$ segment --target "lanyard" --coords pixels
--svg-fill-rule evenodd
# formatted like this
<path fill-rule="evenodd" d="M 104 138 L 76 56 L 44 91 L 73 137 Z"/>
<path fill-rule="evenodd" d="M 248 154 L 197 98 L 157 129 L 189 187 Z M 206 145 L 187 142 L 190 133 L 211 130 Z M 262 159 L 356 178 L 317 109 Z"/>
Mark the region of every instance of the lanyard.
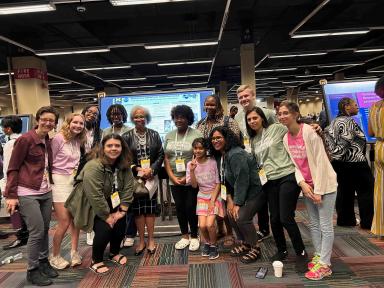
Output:
<path fill-rule="evenodd" d="M 119 191 L 118 190 L 118 176 L 117 178 L 118 169 L 116 168 L 113 174 L 114 179 L 113 188 L 113 192 Z"/>
<path fill-rule="evenodd" d="M 264 128 L 262 128 L 261 133 L 261 139 L 259 143 L 259 146 L 262 148 L 264 148 L 263 145 L 265 139 Z M 262 167 L 263 165 L 263 159 L 264 153 L 264 149 L 261 149 L 259 153 L 260 155 L 261 156 L 256 158 L 259 158 L 259 167 Z M 255 155 L 257 156 L 256 152 Z"/>
<path fill-rule="evenodd" d="M 178 133 L 176 130 L 175 143 L 175 155 L 177 158 L 178 154 L 177 150 L 178 144 Z M 181 149 L 183 149 L 185 141 L 186 138 L 189 131 L 189 127 L 188 127 L 185 133 L 182 141 L 182 145 Z M 180 158 L 182 155 L 182 151 L 180 151 Z"/>
<path fill-rule="evenodd" d="M 221 156 L 220 167 L 220 177 L 221 183 L 225 185 L 225 163 L 224 165 L 225 157 L 223 156 Z"/>

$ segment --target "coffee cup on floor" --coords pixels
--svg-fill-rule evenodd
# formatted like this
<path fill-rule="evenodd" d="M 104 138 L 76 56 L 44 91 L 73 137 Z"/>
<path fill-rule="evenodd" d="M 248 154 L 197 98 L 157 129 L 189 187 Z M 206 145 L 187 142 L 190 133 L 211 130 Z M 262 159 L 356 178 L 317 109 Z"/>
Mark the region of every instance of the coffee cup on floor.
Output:
<path fill-rule="evenodd" d="M 274 269 L 274 273 L 275 277 L 280 277 L 278 278 L 282 277 L 283 271 L 283 263 L 280 261 L 274 261 L 272 264 L 272 265 Z"/>

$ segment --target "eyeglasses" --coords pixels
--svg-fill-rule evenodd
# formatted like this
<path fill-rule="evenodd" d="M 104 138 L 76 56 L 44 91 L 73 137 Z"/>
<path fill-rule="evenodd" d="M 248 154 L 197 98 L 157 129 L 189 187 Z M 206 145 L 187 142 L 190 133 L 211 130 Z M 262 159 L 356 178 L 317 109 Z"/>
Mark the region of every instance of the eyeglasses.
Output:
<path fill-rule="evenodd" d="M 211 140 L 213 142 L 218 142 L 223 140 L 224 138 L 222 136 L 218 136 L 216 137 L 212 137 Z"/>
<path fill-rule="evenodd" d="M 54 123 L 57 121 L 53 119 L 41 118 L 38 120 L 45 123 Z"/>

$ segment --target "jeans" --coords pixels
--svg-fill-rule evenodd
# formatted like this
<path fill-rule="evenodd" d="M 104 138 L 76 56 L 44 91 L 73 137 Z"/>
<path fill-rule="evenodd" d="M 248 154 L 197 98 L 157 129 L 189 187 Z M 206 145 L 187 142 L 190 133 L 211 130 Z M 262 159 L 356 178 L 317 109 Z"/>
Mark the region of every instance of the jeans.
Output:
<path fill-rule="evenodd" d="M 295 213 L 298 197 L 300 193 L 300 189 L 296 182 L 294 173 L 288 175 L 275 180 L 269 180 L 263 187 L 267 194 L 271 220 L 271 228 L 278 251 L 283 253 L 287 249 L 285 236 L 283 227 L 287 230 L 293 246 L 297 255 L 301 254 L 305 248 L 298 225 L 295 220 Z"/>
<path fill-rule="evenodd" d="M 49 192 L 41 195 L 31 196 L 19 196 L 20 212 L 27 226 L 29 232 L 29 236 L 27 244 L 28 264 L 28 270 L 31 270 L 39 266 L 39 260 L 47 259 L 49 255 L 49 246 L 48 248 L 49 240 L 48 233 L 52 210 L 52 193 Z"/>
<path fill-rule="evenodd" d="M 320 262 L 327 265 L 331 265 L 330 261 L 331 257 L 334 238 L 333 219 L 333 215 L 335 206 L 336 196 L 337 192 L 332 192 L 334 193 L 329 193 L 322 196 L 322 204 L 314 204 L 311 199 L 305 197 L 305 202 L 310 222 L 309 226 L 311 234 L 312 240 L 315 250 L 316 254 L 320 255 Z"/>
<path fill-rule="evenodd" d="M 126 215 L 126 221 L 127 225 L 126 230 L 126 234 L 127 238 L 135 238 L 137 233 L 137 227 L 136 227 L 134 215 L 132 211 L 131 207 L 130 207 L 127 214 Z"/>

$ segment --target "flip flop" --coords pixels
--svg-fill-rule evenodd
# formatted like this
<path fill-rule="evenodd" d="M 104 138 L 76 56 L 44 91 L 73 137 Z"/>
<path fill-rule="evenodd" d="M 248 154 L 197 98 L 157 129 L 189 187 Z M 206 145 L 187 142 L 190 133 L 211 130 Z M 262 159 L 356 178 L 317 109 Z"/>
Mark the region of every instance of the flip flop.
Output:
<path fill-rule="evenodd" d="M 123 266 L 127 264 L 128 260 L 126 256 L 121 254 L 116 254 L 118 255 L 115 255 L 111 257 L 110 256 L 110 261 L 120 266 Z M 123 263 L 120 261 L 124 258 L 126 258 L 127 261 L 124 263 Z M 119 256 L 117 260 L 113 258 L 117 256 L 118 256 Z"/>
<path fill-rule="evenodd" d="M 101 276 L 106 275 L 110 273 L 110 269 L 104 264 L 100 265 L 96 267 L 94 266 L 99 263 L 95 263 L 97 264 L 93 264 L 89 267 L 92 272 L 93 272 L 97 275 Z M 98 272 L 100 271 L 98 270 L 102 268 L 108 268 L 108 270 L 104 272 Z"/>
<path fill-rule="evenodd" d="M 144 245 L 144 247 L 142 249 L 138 250 L 135 251 L 134 255 L 137 256 L 141 255 L 145 250 L 146 249 L 146 245 Z"/>

